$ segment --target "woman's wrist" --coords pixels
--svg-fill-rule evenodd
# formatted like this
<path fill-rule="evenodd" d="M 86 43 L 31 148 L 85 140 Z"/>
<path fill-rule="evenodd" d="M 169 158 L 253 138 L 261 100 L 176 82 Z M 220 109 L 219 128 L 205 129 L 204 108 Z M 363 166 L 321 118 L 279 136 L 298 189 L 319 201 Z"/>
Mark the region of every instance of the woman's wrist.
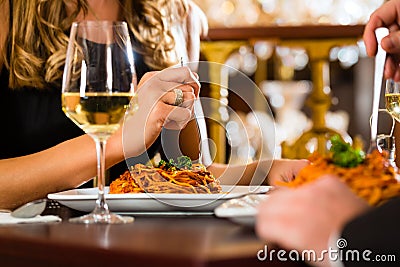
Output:
<path fill-rule="evenodd" d="M 122 128 L 121 128 L 111 136 L 107 142 L 106 151 L 106 167 L 110 167 L 115 164 L 124 160 L 124 155 L 122 141 Z"/>

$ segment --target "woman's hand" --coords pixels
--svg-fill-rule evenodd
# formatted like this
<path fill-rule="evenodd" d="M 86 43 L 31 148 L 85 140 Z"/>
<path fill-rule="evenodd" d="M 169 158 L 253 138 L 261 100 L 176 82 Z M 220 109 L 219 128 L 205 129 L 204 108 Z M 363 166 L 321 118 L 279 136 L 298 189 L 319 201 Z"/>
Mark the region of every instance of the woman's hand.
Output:
<path fill-rule="evenodd" d="M 307 165 L 309 164 L 309 160 L 297 160 L 283 159 L 279 159 L 273 161 L 272 165 L 267 177 L 268 183 L 268 184 L 273 185 L 278 181 L 289 181 L 293 180 L 299 171 Z"/>
<path fill-rule="evenodd" d="M 139 83 L 137 93 L 139 109 L 132 115 L 125 119 L 122 138 L 125 157 L 135 156 L 141 153 L 154 142 L 159 135 L 163 127 L 170 129 L 179 130 L 185 127 L 188 122 L 193 118 L 193 108 L 194 100 L 198 97 L 199 93 L 200 85 L 197 74 L 193 72 L 187 67 L 182 67 L 178 68 L 170 68 L 157 72 L 150 72 L 145 74 Z M 183 103 L 175 107 L 176 95 L 173 89 L 178 89 L 182 91 L 183 95 Z"/>

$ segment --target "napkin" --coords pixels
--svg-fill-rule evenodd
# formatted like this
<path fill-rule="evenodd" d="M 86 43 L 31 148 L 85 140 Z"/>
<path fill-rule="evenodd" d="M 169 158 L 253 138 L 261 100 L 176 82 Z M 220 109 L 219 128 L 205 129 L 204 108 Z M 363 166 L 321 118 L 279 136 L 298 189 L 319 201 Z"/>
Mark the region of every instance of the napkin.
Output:
<path fill-rule="evenodd" d="M 35 216 L 37 217 L 29 218 L 18 218 L 12 217 L 10 213 L 8 212 L 0 212 L 0 225 L 11 224 L 30 223 L 38 223 L 55 222 L 59 222 L 62 220 L 59 216 L 51 215 L 46 215 L 45 216 L 39 215 Z"/>

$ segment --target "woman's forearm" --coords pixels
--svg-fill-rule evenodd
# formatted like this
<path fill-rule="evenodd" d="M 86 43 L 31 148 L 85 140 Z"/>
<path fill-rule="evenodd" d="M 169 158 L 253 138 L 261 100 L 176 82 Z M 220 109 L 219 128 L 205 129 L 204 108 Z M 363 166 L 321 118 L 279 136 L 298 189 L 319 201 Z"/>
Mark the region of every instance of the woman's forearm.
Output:
<path fill-rule="evenodd" d="M 271 160 L 265 161 L 257 161 L 247 164 L 235 165 L 231 165 L 214 163 L 207 168 L 214 176 L 219 178 L 221 184 L 230 185 L 236 184 L 239 185 L 248 185 L 252 184 L 255 185 L 266 184 L 267 182 L 266 178 L 271 165 Z"/>
<path fill-rule="evenodd" d="M 309 164 L 309 160 L 300 160 L 278 159 L 274 160 L 263 160 L 257 161 L 244 165 L 231 165 L 214 163 L 207 168 L 214 176 L 219 178 L 221 184 L 232 185 L 232 184 L 243 185 L 274 185 L 278 181 L 289 181 L 293 179 L 302 168 Z"/>
<path fill-rule="evenodd" d="M 33 154 L 21 157 L 2 160 L 0 162 L 0 208 L 12 209 L 22 204 L 31 200 L 44 197 L 51 192 L 56 192 L 77 187 L 78 186 L 96 175 L 96 157 L 95 144 L 92 138 L 86 135 L 85 135 L 66 141 L 46 150 Z M 124 159 L 121 146 L 116 138 L 111 137 L 106 148 L 107 158 L 106 163 L 108 167 Z"/>

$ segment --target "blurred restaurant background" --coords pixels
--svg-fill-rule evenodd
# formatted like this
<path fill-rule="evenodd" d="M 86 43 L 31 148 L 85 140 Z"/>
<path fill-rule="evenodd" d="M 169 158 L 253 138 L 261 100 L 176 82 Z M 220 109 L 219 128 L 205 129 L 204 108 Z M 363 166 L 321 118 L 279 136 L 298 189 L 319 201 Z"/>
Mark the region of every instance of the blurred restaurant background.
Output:
<path fill-rule="evenodd" d="M 338 133 L 355 147 L 367 149 L 370 137 L 370 128 L 369 124 L 372 105 L 374 59 L 367 57 L 362 37 L 364 26 L 372 12 L 382 4 L 384 0 L 204 0 L 194 0 L 208 17 L 209 29 L 208 36 L 203 39 L 201 44 L 202 60 L 220 63 L 238 70 L 254 82 L 255 88 L 244 84 L 241 90 L 253 96 L 251 106 L 259 107 L 255 111 L 244 104 L 241 98 L 230 92 L 229 88 L 240 83 L 232 71 L 224 71 L 223 67 L 208 70 L 210 85 L 202 87 L 202 94 L 217 100 L 217 104 L 203 108 L 214 113 L 209 116 L 208 127 L 212 153 L 216 162 L 247 162 L 262 157 L 304 158 L 316 151 L 323 153 L 329 150 L 331 136 Z M 391 130 L 392 118 L 384 112 L 380 112 L 378 133 L 389 134 Z M 275 123 L 275 136 L 271 137 L 268 133 L 261 133 L 260 127 L 271 123 L 268 107 L 263 107 L 263 101 L 267 101 L 272 112 Z M 276 147 L 272 148 L 268 140 L 273 140 Z M 379 105 L 384 109 L 384 97 Z M 260 153 L 266 147 L 267 153 Z M 262 95 L 263 100 L 259 99 L 258 94 Z M 230 116 L 233 110 L 236 116 Z M 237 121 L 238 116 L 242 122 Z"/>

